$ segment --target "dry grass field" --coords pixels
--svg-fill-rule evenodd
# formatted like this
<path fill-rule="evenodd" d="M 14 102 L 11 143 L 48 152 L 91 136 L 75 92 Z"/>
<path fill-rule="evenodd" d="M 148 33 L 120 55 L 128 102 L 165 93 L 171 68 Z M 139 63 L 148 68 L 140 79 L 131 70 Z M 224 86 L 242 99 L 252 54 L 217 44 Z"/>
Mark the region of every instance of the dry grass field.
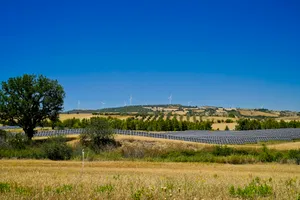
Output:
<path fill-rule="evenodd" d="M 68 119 L 70 119 L 74 118 L 82 120 L 83 119 L 90 119 L 92 117 L 104 117 L 106 118 L 110 116 L 108 115 L 93 115 L 90 113 L 80 113 L 78 114 L 60 114 L 59 117 L 61 121 Z M 127 116 L 115 115 L 111 115 L 111 117 L 121 119 L 126 119 L 132 116 Z"/>
<path fill-rule="evenodd" d="M 21 160 L 0 160 L 0 167 L 1 174 L 0 179 L 0 199 L 114 199 L 131 199 L 135 200 L 140 199 L 229 199 L 238 199 L 230 194 L 230 186 L 243 187 L 247 185 L 254 179 L 259 178 L 261 182 L 271 187 L 271 193 L 265 197 L 255 197 L 258 199 L 295 199 L 299 198 L 300 190 L 300 166 L 292 165 L 269 164 L 245 165 L 235 165 L 191 163 L 161 163 L 139 162 L 86 162 L 83 168 L 81 162 L 70 161 L 58 162 L 53 161 Z"/>
<path fill-rule="evenodd" d="M 254 111 L 248 110 L 239 109 L 240 114 L 246 116 L 259 116 L 274 117 L 278 117 L 279 115 L 274 113 L 270 113 L 258 111 Z"/>
<path fill-rule="evenodd" d="M 176 145 L 185 146 L 189 146 L 193 148 L 194 149 L 200 149 L 209 146 L 215 146 L 214 144 L 198 143 L 184 141 L 174 140 L 165 139 L 157 138 L 153 138 L 138 136 L 116 135 L 115 138 L 118 141 L 122 143 L 123 141 L 128 140 L 139 142 L 147 142 L 152 143 L 158 146 L 171 146 Z M 284 141 L 280 142 L 276 141 L 279 143 L 274 144 L 270 143 L 266 143 L 266 146 L 270 149 L 283 150 L 300 149 L 300 141 L 292 142 L 288 142 Z M 262 144 L 247 144 L 243 145 L 228 145 L 226 146 L 237 148 L 262 148 Z M 75 139 L 68 142 L 70 144 L 76 144 L 78 141 L 79 135 L 68 135 L 67 138 L 70 138 Z M 43 140 L 49 138 L 47 137 L 35 137 L 34 140 Z"/>
<path fill-rule="evenodd" d="M 265 145 L 270 149 L 283 150 L 290 150 L 294 149 L 295 150 L 300 149 L 300 142 L 298 141 L 294 142 L 280 142 L 276 144 L 269 144 Z M 227 145 L 233 147 L 252 148 L 260 148 L 263 146 L 259 144 L 248 144 L 246 145 Z"/>
<path fill-rule="evenodd" d="M 221 130 L 225 130 L 225 127 L 228 126 L 229 130 L 235 130 L 235 128 L 237 124 L 238 123 L 214 123 L 212 126 L 213 130 L 217 130 L 217 129 Z"/>

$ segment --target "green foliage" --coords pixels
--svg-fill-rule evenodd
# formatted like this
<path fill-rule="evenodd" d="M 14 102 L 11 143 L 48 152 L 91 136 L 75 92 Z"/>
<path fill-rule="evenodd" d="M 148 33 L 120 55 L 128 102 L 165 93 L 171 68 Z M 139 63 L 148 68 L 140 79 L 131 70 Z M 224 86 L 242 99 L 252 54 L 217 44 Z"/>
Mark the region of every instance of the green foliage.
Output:
<path fill-rule="evenodd" d="M 37 77 L 36 75 L 28 75 L 26 74 L 21 77 L 10 78 L 7 82 L 2 82 L 2 88 L 0 91 L 0 120 L 6 122 L 11 125 L 16 125 L 22 127 L 27 137 L 31 140 L 35 133 L 34 128 L 42 123 L 45 119 L 49 119 L 55 121 L 58 117 L 59 112 L 63 109 L 63 101 L 65 94 L 62 86 L 58 84 L 57 80 L 51 80 L 41 75 Z"/>
<path fill-rule="evenodd" d="M 143 192 L 144 194 L 144 189 L 143 188 L 141 189 L 136 190 L 138 191 L 133 192 L 131 196 L 133 200 L 141 200 L 142 198 Z"/>
<path fill-rule="evenodd" d="M 16 158 L 36 159 L 45 159 L 46 157 L 45 152 L 40 149 L 41 148 L 27 147 L 26 149 L 22 149 L 4 148 L 0 148 L 0 158 Z"/>
<path fill-rule="evenodd" d="M 266 146 L 267 145 L 263 144 L 262 153 L 260 153 L 259 157 L 262 162 L 270 162 L 274 161 L 274 156 Z"/>
<path fill-rule="evenodd" d="M 250 130 L 269 129 L 290 128 L 300 128 L 300 121 L 294 121 L 286 122 L 282 120 L 279 122 L 274 119 L 267 119 L 261 120 L 253 119 L 255 120 L 245 119 L 241 119 L 237 121 L 238 125 L 236 126 L 236 130 Z"/>
<path fill-rule="evenodd" d="M 165 120 L 163 115 L 159 116 L 160 115 L 147 115 L 141 114 L 142 118 L 138 120 L 137 116 L 128 118 L 125 120 L 109 117 L 107 119 L 110 125 L 113 129 L 134 130 L 157 131 L 174 131 L 197 130 L 212 130 L 212 121 L 204 121 L 200 120 L 200 121 L 193 120 L 193 122 L 189 121 L 183 121 L 183 116 L 180 116 L 179 122 L 176 117 L 171 118 L 172 115 L 169 115 Z M 64 129 L 65 127 L 70 128 L 87 128 L 90 124 L 92 120 L 86 119 L 81 120 L 73 118 L 74 119 L 69 119 L 59 122 L 55 125 L 60 129 Z"/>
<path fill-rule="evenodd" d="M 94 117 L 90 119 L 90 123 L 86 128 L 83 134 L 80 135 L 80 140 L 82 145 L 88 147 L 89 147 L 96 152 L 100 152 L 107 145 L 115 145 L 117 144 L 114 139 L 113 130 L 109 122 L 106 118 L 105 118 Z"/>
<path fill-rule="evenodd" d="M 95 191 L 101 193 L 105 193 L 110 194 L 114 189 L 114 185 L 110 184 L 106 184 L 104 185 L 98 186 Z"/>
<path fill-rule="evenodd" d="M 214 150 L 213 150 L 212 154 L 216 156 L 228 156 L 233 154 L 234 153 L 234 149 L 226 146 L 215 146 Z"/>
<path fill-rule="evenodd" d="M 2 147 L 6 146 L 7 142 L 7 135 L 6 131 L 2 130 L 0 130 L 0 147 Z"/>
<path fill-rule="evenodd" d="M 28 141 L 26 136 L 20 133 L 17 133 L 17 134 L 10 136 L 8 140 L 9 145 L 14 149 L 25 149 L 27 144 L 28 144 Z"/>
<path fill-rule="evenodd" d="M 233 123 L 233 120 L 231 119 L 227 119 L 226 118 L 225 123 Z"/>
<path fill-rule="evenodd" d="M 32 188 L 28 187 L 19 186 L 15 186 L 15 192 L 20 195 L 30 195 L 32 192 Z"/>
<path fill-rule="evenodd" d="M 4 182 L 0 182 L 0 193 L 10 192 L 11 191 L 11 187 L 9 183 Z"/>
<path fill-rule="evenodd" d="M 228 116 L 228 117 L 233 118 L 235 118 L 235 115 L 233 113 L 229 113 Z"/>
<path fill-rule="evenodd" d="M 225 131 L 229 131 L 229 128 L 226 124 Z"/>
<path fill-rule="evenodd" d="M 66 139 L 63 137 L 52 137 L 54 138 L 49 138 L 47 142 L 45 142 L 42 146 L 43 151 L 44 151 L 47 158 L 51 160 L 68 160 L 71 158 L 73 151 L 73 150 L 68 144 L 67 146 Z"/>
<path fill-rule="evenodd" d="M 69 192 L 71 192 L 73 188 L 73 186 L 68 184 L 65 184 L 55 189 L 55 192 L 58 194 Z"/>
<path fill-rule="evenodd" d="M 300 165 L 300 149 L 296 150 L 290 150 L 288 153 L 288 157 L 291 159 L 295 160 L 298 165 Z"/>
<path fill-rule="evenodd" d="M 252 199 L 260 197 L 267 197 L 273 194 L 273 188 L 265 181 L 266 182 L 262 182 L 258 177 L 254 179 L 249 183 L 249 184 L 243 187 L 238 187 L 236 188 L 233 186 L 230 187 L 229 192 L 231 196 L 246 199 Z"/>

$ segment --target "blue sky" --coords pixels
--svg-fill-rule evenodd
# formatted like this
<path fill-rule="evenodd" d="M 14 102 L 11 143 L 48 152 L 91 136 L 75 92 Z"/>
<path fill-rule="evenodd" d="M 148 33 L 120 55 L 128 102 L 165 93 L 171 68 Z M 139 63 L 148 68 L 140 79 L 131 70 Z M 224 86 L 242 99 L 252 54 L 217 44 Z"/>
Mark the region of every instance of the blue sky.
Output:
<path fill-rule="evenodd" d="M 55 1 L 13 1 L 0 1 L 0 82 L 14 76 L 19 76 L 25 73 L 43 74 L 50 78 L 56 79 L 64 86 L 67 96 L 65 100 L 65 110 L 76 108 L 79 99 L 81 103 L 80 108 L 101 108 L 101 101 L 106 102 L 105 107 L 122 106 L 133 95 L 133 104 L 145 104 L 168 103 L 168 95 L 173 94 L 173 103 L 187 104 L 189 100 L 194 105 L 211 105 L 253 108 L 262 106 L 272 109 L 286 109 L 300 111 L 300 5 L 300 1 L 254 0 L 235 0 L 175 1 L 151 0 L 141 1 Z"/>

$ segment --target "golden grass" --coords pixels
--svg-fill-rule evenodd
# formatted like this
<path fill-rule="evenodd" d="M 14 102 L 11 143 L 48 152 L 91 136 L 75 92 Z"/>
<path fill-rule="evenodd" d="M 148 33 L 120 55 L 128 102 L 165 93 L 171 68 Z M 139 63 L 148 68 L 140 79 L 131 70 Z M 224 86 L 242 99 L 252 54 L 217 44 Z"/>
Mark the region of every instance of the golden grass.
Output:
<path fill-rule="evenodd" d="M 280 150 L 285 150 L 300 149 L 300 142 L 281 142 L 277 144 L 266 144 L 267 147 L 271 149 Z M 239 145 L 240 147 L 253 148 L 262 148 L 262 145 L 258 144 L 248 144 L 246 145 Z M 229 145 L 229 146 L 238 147 L 238 146 L 233 145 Z"/>
<path fill-rule="evenodd" d="M 125 161 L 117 162 L 86 162 L 83 169 L 81 162 L 69 161 L 62 162 L 29 160 L 0 160 L 0 166 L 1 174 L 0 179 L 0 183 L 8 183 L 12 187 L 10 192 L 0 192 L 0 199 L 140 199 L 167 199 L 233 199 L 229 193 L 230 186 L 242 186 L 248 183 L 256 177 L 269 181 L 268 183 L 273 189 L 273 194 L 265 199 L 296 199 L 300 191 L 300 167 L 295 165 L 264 164 L 250 165 L 241 165 L 190 163 L 166 163 L 132 162 Z"/>
<path fill-rule="evenodd" d="M 296 120 L 296 121 L 300 121 L 300 116 L 295 116 L 291 117 L 281 117 L 277 119 L 278 121 L 283 120 L 288 122 Z"/>
<path fill-rule="evenodd" d="M 109 116 L 115 118 L 122 119 L 120 120 L 126 119 L 130 117 L 133 117 L 131 116 L 112 115 L 93 115 L 90 113 L 80 113 L 78 114 L 60 114 L 59 117 L 61 121 L 68 119 L 70 119 L 74 118 L 82 120 L 83 119 L 90 119 L 92 117 L 101 117 L 108 118 Z"/>
<path fill-rule="evenodd" d="M 215 130 L 219 129 L 220 130 L 225 130 L 225 128 L 227 125 L 230 130 L 235 130 L 236 125 L 238 124 L 236 123 L 214 123 L 212 126 L 213 129 Z"/>
<path fill-rule="evenodd" d="M 240 109 L 239 111 L 241 115 L 248 116 L 259 116 L 274 117 L 278 117 L 279 115 L 274 113 L 270 113 L 258 111 L 246 110 Z"/>

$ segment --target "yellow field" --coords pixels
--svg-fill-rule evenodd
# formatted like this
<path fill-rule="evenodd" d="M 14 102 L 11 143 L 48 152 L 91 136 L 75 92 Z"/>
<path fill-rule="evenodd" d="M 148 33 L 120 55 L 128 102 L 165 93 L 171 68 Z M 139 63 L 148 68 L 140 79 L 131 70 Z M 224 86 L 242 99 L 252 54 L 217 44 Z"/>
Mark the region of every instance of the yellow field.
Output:
<path fill-rule="evenodd" d="M 239 111 L 241 115 L 250 116 L 260 116 L 273 117 L 277 117 L 280 115 L 273 113 L 268 113 L 259 111 L 255 111 L 247 110 L 240 109 Z"/>
<path fill-rule="evenodd" d="M 223 130 L 225 130 L 225 128 L 227 125 L 230 130 L 235 130 L 235 128 L 237 124 L 238 123 L 214 123 L 212 126 L 213 130 L 217 130 L 218 129 L 222 131 Z"/>
<path fill-rule="evenodd" d="M 300 167 L 295 165 L 266 164 L 248 165 L 211 164 L 195 163 L 160 163 L 138 162 L 86 162 L 82 168 L 82 162 L 68 161 L 64 162 L 27 160 L 0 160 L 0 167 L 1 172 L 0 181 L 0 187 L 2 183 L 2 192 L 0 192 L 0 199 L 117 199 L 115 200 L 124 199 L 234 199 L 229 192 L 230 186 L 244 186 L 257 177 L 272 187 L 272 194 L 263 199 L 296 199 L 300 192 Z M 4 184 L 9 185 L 9 190 L 5 190 Z"/>
<path fill-rule="evenodd" d="M 104 117 L 106 118 L 110 116 L 108 115 L 93 115 L 90 113 L 80 113 L 78 114 L 60 114 L 59 117 L 61 121 L 68 119 L 70 119 L 74 118 L 82 120 L 83 119 L 90 119 L 92 117 Z M 127 116 L 115 115 L 111 115 L 111 117 L 121 119 L 126 119 L 132 116 Z"/>

